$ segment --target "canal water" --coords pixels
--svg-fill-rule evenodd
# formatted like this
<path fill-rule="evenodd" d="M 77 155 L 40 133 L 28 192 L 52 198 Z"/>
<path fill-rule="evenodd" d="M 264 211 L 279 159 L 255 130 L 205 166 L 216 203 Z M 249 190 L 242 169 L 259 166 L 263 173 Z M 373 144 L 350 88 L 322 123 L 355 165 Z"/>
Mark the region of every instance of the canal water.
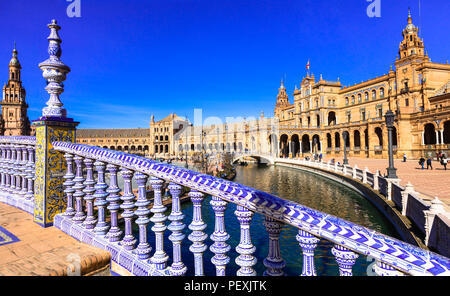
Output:
<path fill-rule="evenodd" d="M 389 222 L 372 204 L 363 197 L 346 187 L 329 179 L 310 173 L 295 169 L 277 166 L 259 166 L 254 163 L 247 166 L 236 166 L 237 175 L 234 181 L 241 184 L 296 202 L 303 205 L 347 220 L 396 238 L 400 237 Z M 302 274 L 302 253 L 297 240 L 295 238 L 298 232 L 297 228 L 287 225 L 282 230 L 280 240 L 281 254 L 286 263 L 284 270 L 285 274 L 292 276 Z M 268 235 L 263 224 L 264 217 L 258 214 L 254 214 L 250 229 L 252 242 L 257 247 L 254 255 L 258 260 L 254 267 L 258 275 L 262 275 L 265 270 L 263 262 L 268 252 Z M 239 254 L 234 250 L 240 239 L 240 227 L 234 212 L 236 208 L 235 204 L 229 203 L 225 215 L 226 230 L 231 236 L 227 242 L 231 247 L 229 254 L 230 262 L 227 266 L 226 275 L 235 275 L 239 267 L 234 261 Z M 333 244 L 325 240 L 321 239 L 316 249 L 314 257 L 317 275 L 339 275 L 339 270 L 335 258 L 331 252 Z M 214 229 L 214 212 L 209 204 L 211 198 L 207 196 L 203 202 L 202 212 L 203 218 L 208 227 L 204 230 L 208 235 L 208 239 L 204 242 L 208 245 L 208 250 L 204 254 L 204 267 L 206 275 L 215 275 L 215 268 L 211 261 L 212 253 L 209 249 L 213 242 L 209 238 Z M 186 237 L 182 243 L 182 259 L 188 268 L 188 275 L 194 275 L 194 265 L 193 254 L 188 250 L 191 243 L 187 237 L 192 231 L 186 227 L 185 231 Z M 373 258 L 360 255 L 353 268 L 354 275 L 361 276 L 372 275 L 373 273 L 369 271 L 375 262 Z M 190 201 L 182 204 L 182 210 L 185 215 L 184 222 L 187 227 L 192 222 L 192 205 Z M 171 232 L 166 229 L 164 250 L 172 257 L 172 245 L 168 238 Z M 154 247 L 154 235 L 149 224 L 149 243 Z M 134 228 L 134 232 L 138 238 L 138 229 Z M 170 208 L 166 214 L 170 214 Z"/>

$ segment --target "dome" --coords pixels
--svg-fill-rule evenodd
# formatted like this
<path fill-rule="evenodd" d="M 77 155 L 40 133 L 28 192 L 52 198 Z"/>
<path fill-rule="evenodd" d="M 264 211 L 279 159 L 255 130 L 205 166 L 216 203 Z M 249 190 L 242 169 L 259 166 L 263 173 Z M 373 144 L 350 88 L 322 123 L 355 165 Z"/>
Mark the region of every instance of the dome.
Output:
<path fill-rule="evenodd" d="M 21 67 L 20 63 L 17 57 L 17 53 L 18 53 L 16 49 L 14 48 L 13 52 L 13 56 L 10 61 L 9 64 L 9 66 L 16 67 Z"/>

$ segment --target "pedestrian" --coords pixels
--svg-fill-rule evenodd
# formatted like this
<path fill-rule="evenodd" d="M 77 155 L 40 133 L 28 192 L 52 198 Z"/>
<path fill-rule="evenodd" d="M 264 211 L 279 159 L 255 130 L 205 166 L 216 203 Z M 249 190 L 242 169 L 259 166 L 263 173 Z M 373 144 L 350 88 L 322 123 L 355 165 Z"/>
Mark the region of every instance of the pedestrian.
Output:
<path fill-rule="evenodd" d="M 442 162 L 441 162 L 444 167 L 444 170 L 446 170 L 447 162 L 448 164 L 448 159 L 444 157 L 442 158 Z"/>
<path fill-rule="evenodd" d="M 405 152 L 403 155 L 403 162 L 406 162 L 406 159 L 407 157 Z"/>
<path fill-rule="evenodd" d="M 424 169 L 424 166 L 425 160 L 422 156 L 419 160 L 419 165 L 421 165 L 421 169 Z"/>
<path fill-rule="evenodd" d="M 432 162 L 431 157 L 428 157 L 427 162 L 427 171 L 430 166 L 432 171 L 433 168 L 432 167 Z"/>

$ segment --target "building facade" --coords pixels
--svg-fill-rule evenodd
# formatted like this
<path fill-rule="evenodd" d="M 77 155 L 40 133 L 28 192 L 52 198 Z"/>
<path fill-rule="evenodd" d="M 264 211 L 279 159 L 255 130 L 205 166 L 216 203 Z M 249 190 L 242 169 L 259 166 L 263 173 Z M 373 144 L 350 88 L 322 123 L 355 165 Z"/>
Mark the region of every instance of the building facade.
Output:
<path fill-rule="evenodd" d="M 1 105 L 1 113 L 0 134 L 9 136 L 30 135 L 31 133 L 30 121 L 27 115 L 27 111 L 28 105 L 25 100 L 26 93 L 25 89 L 22 85 L 21 76 L 21 65 L 18 59 L 18 52 L 15 47 L 12 53 L 12 57 L 9 63 L 9 77 L 7 82 L 3 88 L 3 95 Z"/>
<path fill-rule="evenodd" d="M 388 158 L 388 137 L 384 116 L 387 110 L 392 110 L 396 115 L 395 126 L 393 132 L 393 145 L 395 157 L 400 157 L 405 154 L 409 157 L 418 158 L 439 151 L 450 151 L 450 108 L 448 91 L 450 79 L 450 64 L 432 63 L 418 34 L 418 29 L 412 22 L 411 14 L 409 13 L 406 26 L 402 33 L 403 39 L 400 44 L 394 69 L 391 68 L 387 74 L 344 88 L 339 81 L 329 81 L 322 78 L 316 81 L 314 75 L 307 75 L 300 83 L 300 89 L 295 89 L 293 94 L 294 100 L 293 104 L 289 103 L 283 83 L 280 87 L 274 112 L 280 123 L 279 147 L 281 157 L 300 157 L 313 153 L 319 153 L 333 157 L 342 157 L 344 145 L 350 156 L 377 158 Z"/>
<path fill-rule="evenodd" d="M 76 129 L 76 143 L 77 143 L 100 147 L 108 149 L 146 156 L 150 156 L 150 149 L 151 145 L 150 130 L 146 128 L 139 128 L 135 129 Z"/>

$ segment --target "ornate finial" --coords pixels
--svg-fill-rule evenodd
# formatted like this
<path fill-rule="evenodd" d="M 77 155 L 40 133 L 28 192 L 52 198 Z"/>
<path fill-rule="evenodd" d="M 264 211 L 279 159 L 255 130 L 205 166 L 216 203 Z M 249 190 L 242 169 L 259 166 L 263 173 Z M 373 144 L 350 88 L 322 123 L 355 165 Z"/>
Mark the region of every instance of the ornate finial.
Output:
<path fill-rule="evenodd" d="M 9 66 L 15 67 L 17 68 L 21 68 L 20 62 L 18 60 L 17 55 L 18 57 L 18 52 L 16 48 L 16 43 L 14 40 L 14 47 L 12 53 L 12 57 L 10 61 Z"/>
<path fill-rule="evenodd" d="M 39 68 L 43 71 L 43 77 L 49 82 L 45 89 L 50 94 L 50 98 L 47 102 L 47 107 L 43 108 L 42 116 L 51 117 L 66 118 L 66 109 L 62 108 L 63 105 L 59 98 L 59 96 L 64 90 L 62 82 L 66 80 L 66 74 L 70 72 L 70 68 L 63 63 L 60 58 L 62 52 L 60 46 L 61 40 L 57 32 L 61 29 L 56 20 L 52 20 L 48 27 L 51 30 L 48 39 L 49 41 L 48 52 L 50 56 L 47 60 L 39 64 Z"/>

